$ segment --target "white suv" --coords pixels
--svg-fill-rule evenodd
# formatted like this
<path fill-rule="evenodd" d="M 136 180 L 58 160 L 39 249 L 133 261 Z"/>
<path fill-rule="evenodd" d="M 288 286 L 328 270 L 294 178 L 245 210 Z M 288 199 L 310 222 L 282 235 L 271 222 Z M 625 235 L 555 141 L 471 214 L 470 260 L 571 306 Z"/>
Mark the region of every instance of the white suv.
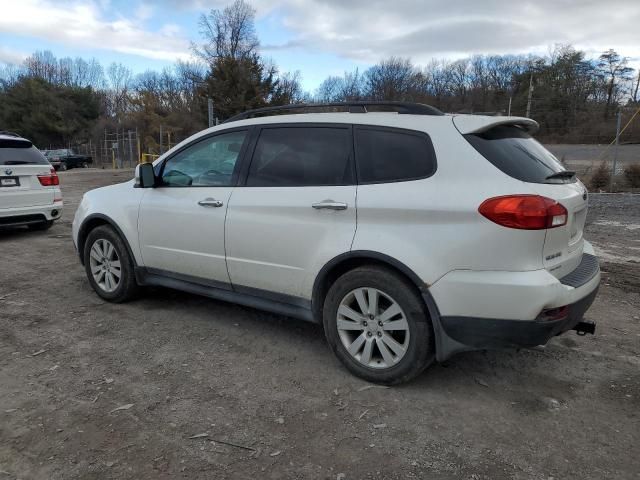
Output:
<path fill-rule="evenodd" d="M 120 302 L 132 297 L 143 284 L 171 287 L 323 324 L 330 347 L 351 372 L 367 380 L 389 384 L 409 380 L 431 363 L 465 350 L 538 345 L 569 329 L 593 333 L 594 325 L 581 319 L 595 297 L 601 276 L 592 246 L 582 238 L 588 201 L 585 187 L 530 135 L 538 125 L 528 118 L 446 115 L 427 105 L 396 103 L 354 103 L 279 109 L 325 109 L 324 113 L 262 116 L 279 110 L 250 111 L 183 141 L 153 163 L 138 166 L 135 180 L 86 193 L 73 222 L 73 237 L 92 287 L 106 300 Z"/>
<path fill-rule="evenodd" d="M 11 132 L 0 131 L 0 227 L 25 225 L 34 230 L 44 230 L 52 226 L 53 222 L 61 217 L 63 208 L 62 194 L 59 185 L 59 178 L 53 168 L 39 150 L 33 146 L 31 142 Z"/>

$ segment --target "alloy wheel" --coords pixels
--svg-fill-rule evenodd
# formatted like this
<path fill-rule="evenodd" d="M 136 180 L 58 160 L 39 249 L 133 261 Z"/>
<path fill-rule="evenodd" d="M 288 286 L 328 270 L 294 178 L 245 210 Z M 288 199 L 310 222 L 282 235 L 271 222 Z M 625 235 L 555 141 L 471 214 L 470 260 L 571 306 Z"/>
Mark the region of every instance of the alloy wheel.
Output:
<path fill-rule="evenodd" d="M 90 251 L 90 267 L 93 278 L 98 286 L 104 291 L 109 293 L 115 291 L 119 286 L 122 275 L 121 263 L 115 248 L 111 242 L 105 239 L 97 239 L 93 244 Z"/>
<path fill-rule="evenodd" d="M 353 290 L 346 295 L 340 303 L 337 314 L 337 328 L 340 339 L 347 352 L 362 365 L 370 368 L 383 369 L 393 367 L 402 359 L 408 350 L 410 337 L 409 325 L 405 313 L 397 302 L 390 296 L 379 289 L 363 287 Z"/>

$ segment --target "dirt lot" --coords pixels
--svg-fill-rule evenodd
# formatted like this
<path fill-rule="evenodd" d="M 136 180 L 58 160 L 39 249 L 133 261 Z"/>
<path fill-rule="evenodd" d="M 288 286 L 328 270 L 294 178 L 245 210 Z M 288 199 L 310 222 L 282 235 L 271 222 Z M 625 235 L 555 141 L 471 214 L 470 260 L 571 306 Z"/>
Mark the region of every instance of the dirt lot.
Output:
<path fill-rule="evenodd" d="M 0 231 L 0 479 L 186 478 L 191 479 L 325 478 L 330 479 L 388 478 L 453 479 L 640 479 L 640 196 L 593 195 L 587 235 L 602 253 L 604 275 L 600 293 L 587 318 L 599 322 L 596 336 L 579 337 L 572 333 L 554 339 L 545 349 L 512 352 L 482 352 L 462 354 L 443 365 L 436 365 L 411 384 L 388 389 L 373 387 L 349 375 L 331 355 L 317 326 L 182 293 L 158 289 L 139 300 L 122 306 L 104 303 L 90 289 L 71 243 L 71 218 L 84 190 L 130 178 L 130 172 L 74 170 L 60 174 L 66 203 L 63 219 L 47 232 Z"/>

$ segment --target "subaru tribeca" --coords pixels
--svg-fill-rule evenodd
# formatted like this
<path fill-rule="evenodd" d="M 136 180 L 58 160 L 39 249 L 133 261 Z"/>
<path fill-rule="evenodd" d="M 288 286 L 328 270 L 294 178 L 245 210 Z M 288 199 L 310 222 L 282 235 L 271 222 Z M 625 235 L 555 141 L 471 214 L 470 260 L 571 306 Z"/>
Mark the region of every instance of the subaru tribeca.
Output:
<path fill-rule="evenodd" d="M 53 222 L 61 217 L 63 206 L 61 191 L 59 185 L 59 179 L 55 171 L 40 151 L 29 141 L 12 132 L 0 131 L 0 227 L 7 226 L 25 225 L 34 230 L 44 230 L 52 226 Z"/>
<path fill-rule="evenodd" d="M 536 346 L 570 329 L 593 334 L 594 324 L 581 319 L 596 295 L 601 275 L 593 249 L 583 237 L 588 198 L 583 184 L 532 137 L 538 124 L 529 118 L 447 115 L 421 104 L 358 102 L 249 111 L 188 138 L 152 163 L 139 165 L 132 181 L 86 192 L 73 221 L 73 238 L 90 283 L 100 297 L 117 303 L 130 299 L 145 285 L 170 287 L 322 324 L 331 350 L 352 373 L 372 382 L 391 384 L 410 380 L 434 361 L 442 361 L 459 352 L 479 349 Z"/>

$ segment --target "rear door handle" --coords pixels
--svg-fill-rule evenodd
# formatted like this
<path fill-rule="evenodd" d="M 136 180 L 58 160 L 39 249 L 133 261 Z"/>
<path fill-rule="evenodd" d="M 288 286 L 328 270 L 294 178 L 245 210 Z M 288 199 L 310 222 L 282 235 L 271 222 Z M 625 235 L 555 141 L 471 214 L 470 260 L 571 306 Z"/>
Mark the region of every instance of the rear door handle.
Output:
<path fill-rule="evenodd" d="M 317 203 L 312 204 L 312 208 L 317 209 L 342 210 L 346 210 L 348 206 L 347 203 L 340 202 L 336 202 L 332 200 L 324 200 L 324 201 Z"/>
<path fill-rule="evenodd" d="M 207 198 L 198 202 L 198 205 L 205 207 L 220 207 L 224 206 L 222 201 L 211 198 Z"/>

